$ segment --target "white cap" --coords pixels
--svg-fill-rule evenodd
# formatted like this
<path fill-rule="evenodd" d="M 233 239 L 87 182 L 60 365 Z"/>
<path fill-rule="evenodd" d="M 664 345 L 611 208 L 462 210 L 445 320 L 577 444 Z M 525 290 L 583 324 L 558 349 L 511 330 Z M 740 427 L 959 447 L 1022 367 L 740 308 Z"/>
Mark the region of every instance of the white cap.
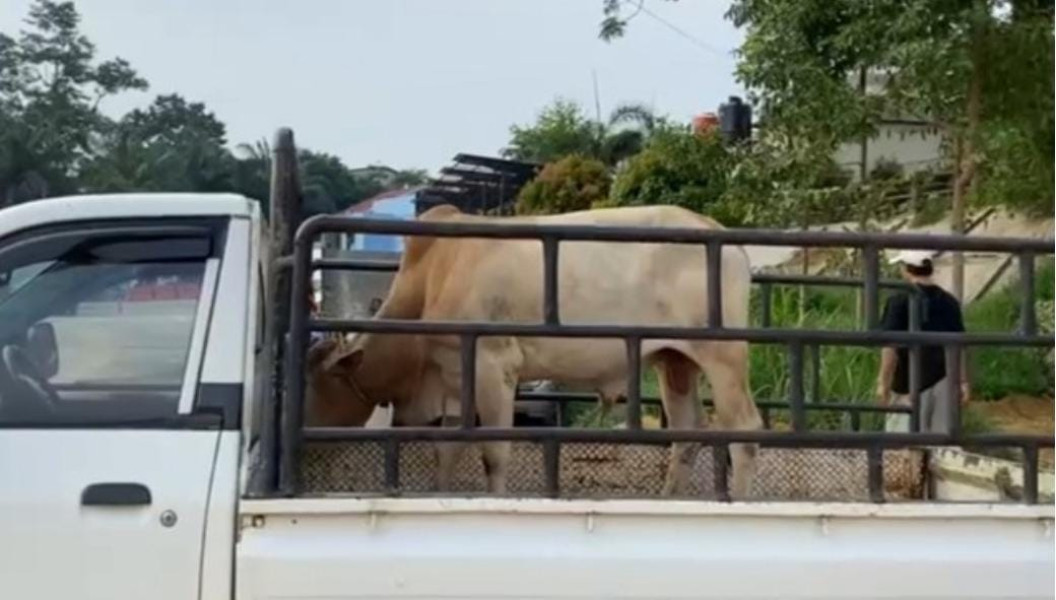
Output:
<path fill-rule="evenodd" d="M 888 261 L 892 264 L 896 264 L 901 263 L 909 266 L 920 267 L 924 266 L 924 262 L 933 260 L 934 252 L 930 250 L 924 250 L 906 249 L 898 252 Z"/>

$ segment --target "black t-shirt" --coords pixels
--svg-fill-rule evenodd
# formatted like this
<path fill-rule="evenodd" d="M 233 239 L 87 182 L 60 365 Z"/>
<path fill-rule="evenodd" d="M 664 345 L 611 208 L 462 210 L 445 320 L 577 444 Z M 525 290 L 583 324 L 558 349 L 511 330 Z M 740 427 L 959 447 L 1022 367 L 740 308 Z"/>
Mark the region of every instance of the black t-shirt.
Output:
<path fill-rule="evenodd" d="M 910 301 L 918 301 L 920 330 L 924 331 L 945 332 L 964 332 L 964 327 L 960 305 L 954 297 L 937 285 L 918 285 L 913 293 L 901 292 L 890 297 L 885 306 L 881 325 L 884 330 L 893 331 L 909 331 Z M 921 391 L 927 390 L 945 377 L 946 372 L 945 349 L 941 346 L 925 346 L 921 349 Z M 897 394 L 909 394 L 909 347 L 897 347 L 897 362 L 892 384 L 892 391 Z"/>

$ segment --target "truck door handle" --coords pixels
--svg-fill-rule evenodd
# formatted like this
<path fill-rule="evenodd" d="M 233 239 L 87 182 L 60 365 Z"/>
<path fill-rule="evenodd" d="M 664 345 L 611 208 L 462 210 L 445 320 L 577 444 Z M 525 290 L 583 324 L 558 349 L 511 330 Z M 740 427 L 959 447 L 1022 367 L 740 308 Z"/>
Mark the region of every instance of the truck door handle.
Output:
<path fill-rule="evenodd" d="M 151 491 L 144 485 L 137 483 L 95 483 L 89 485 L 81 492 L 81 504 L 85 506 L 125 506 L 150 505 L 152 501 Z"/>

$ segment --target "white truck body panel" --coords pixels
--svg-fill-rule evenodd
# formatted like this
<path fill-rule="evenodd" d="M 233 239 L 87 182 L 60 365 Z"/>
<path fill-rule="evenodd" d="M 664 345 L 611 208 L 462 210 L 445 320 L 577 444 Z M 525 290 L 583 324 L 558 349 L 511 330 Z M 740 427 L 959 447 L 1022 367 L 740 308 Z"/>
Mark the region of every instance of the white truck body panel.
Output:
<path fill-rule="evenodd" d="M 219 433 L 215 431 L 117 430 L 0 430 L 0 597 L 19 600 L 73 598 L 106 600 L 127 599 L 185 600 L 198 595 L 202 540 Z M 81 506 L 81 495 L 88 485 L 99 482 L 137 482 L 149 488 L 153 499 L 149 506 Z M 177 520 L 171 528 L 160 523 L 163 511 L 173 511 Z"/>
<path fill-rule="evenodd" d="M 312 598 L 446 598 L 644 598 L 939 598 L 963 600 L 974 598 L 1053 598 L 1053 566 L 1052 507 L 981 505 L 946 506 L 789 503 L 733 504 L 702 502 L 600 501 L 464 499 L 338 499 L 243 501 L 237 589 L 239 599 Z"/>

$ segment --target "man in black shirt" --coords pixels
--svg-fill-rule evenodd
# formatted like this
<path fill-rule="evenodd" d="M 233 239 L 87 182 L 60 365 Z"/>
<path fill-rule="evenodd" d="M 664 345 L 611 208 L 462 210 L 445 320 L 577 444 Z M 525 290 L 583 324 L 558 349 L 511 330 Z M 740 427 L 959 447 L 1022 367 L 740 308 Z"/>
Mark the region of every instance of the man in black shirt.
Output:
<path fill-rule="evenodd" d="M 934 283 L 931 278 L 933 271 L 932 252 L 906 249 L 895 256 L 891 261 L 900 264 L 903 278 L 913 285 L 913 290 L 896 294 L 889 298 L 884 309 L 882 328 L 889 331 L 906 331 L 910 329 L 911 303 L 917 303 L 920 331 L 963 332 L 964 328 L 960 304 L 953 296 Z M 922 346 L 920 370 L 920 431 L 942 433 L 949 432 L 949 386 L 946 380 L 946 352 L 942 346 Z M 910 405 L 909 370 L 909 347 L 885 347 L 882 351 L 877 393 L 880 404 Z M 889 415 L 886 427 L 888 431 L 909 431 L 908 415 Z M 967 352 L 961 352 L 961 402 L 967 402 L 970 390 L 968 383 L 965 357 Z"/>

